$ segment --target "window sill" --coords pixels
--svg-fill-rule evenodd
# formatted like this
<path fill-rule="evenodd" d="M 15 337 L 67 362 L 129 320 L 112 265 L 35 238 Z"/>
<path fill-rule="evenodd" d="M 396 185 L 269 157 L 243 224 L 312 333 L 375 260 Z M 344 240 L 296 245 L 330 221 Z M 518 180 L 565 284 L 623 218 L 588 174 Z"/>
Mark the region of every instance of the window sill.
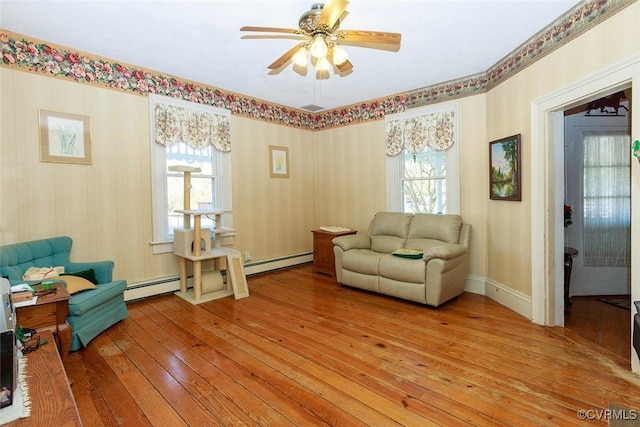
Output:
<path fill-rule="evenodd" d="M 149 242 L 152 247 L 152 253 L 153 255 L 166 253 L 172 253 L 173 251 L 173 241 L 162 241 L 158 242 Z"/>

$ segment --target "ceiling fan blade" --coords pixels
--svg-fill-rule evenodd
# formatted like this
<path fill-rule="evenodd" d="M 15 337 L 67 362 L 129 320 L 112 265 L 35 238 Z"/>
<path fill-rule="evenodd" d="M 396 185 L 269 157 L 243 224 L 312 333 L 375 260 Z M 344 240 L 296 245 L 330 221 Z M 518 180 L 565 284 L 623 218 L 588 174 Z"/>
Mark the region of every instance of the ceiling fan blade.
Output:
<path fill-rule="evenodd" d="M 321 13 L 318 19 L 317 23 L 327 25 L 328 28 L 332 28 L 333 26 L 343 13 L 346 9 L 349 3 L 347 0 L 327 0 L 324 5 Z"/>
<path fill-rule="evenodd" d="M 298 50 L 302 45 L 303 44 L 298 44 L 286 52 L 280 57 L 278 59 L 268 66 L 269 69 L 276 70 L 280 68 L 288 62 Z"/>
<path fill-rule="evenodd" d="M 240 31 L 244 31 L 265 32 L 271 32 L 286 33 L 295 34 L 297 30 L 293 29 L 284 28 L 262 27 L 248 26 L 244 26 L 240 28 Z"/>
<path fill-rule="evenodd" d="M 340 72 L 340 73 L 344 73 L 352 69 L 353 68 L 353 64 L 348 60 L 346 60 L 346 61 L 339 65 L 336 65 L 336 66 Z"/>
<path fill-rule="evenodd" d="M 361 30 L 341 30 L 340 33 L 344 34 L 346 40 L 356 42 L 363 42 L 384 44 L 399 45 L 401 41 L 401 34 L 399 33 L 380 32 Z"/>
<path fill-rule="evenodd" d="M 245 35 L 240 38 L 243 39 L 251 40 L 272 39 L 276 39 L 280 40 L 284 39 L 293 40 L 305 40 L 304 36 L 296 35 L 290 35 L 280 34 L 268 35 L 262 34 L 264 35 Z"/>

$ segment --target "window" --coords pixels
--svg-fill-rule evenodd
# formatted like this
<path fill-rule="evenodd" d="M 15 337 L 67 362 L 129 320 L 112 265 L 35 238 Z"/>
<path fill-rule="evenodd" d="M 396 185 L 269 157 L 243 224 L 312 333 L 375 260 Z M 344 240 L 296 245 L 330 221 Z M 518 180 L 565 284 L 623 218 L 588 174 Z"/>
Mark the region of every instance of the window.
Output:
<path fill-rule="evenodd" d="M 630 185 L 630 138 L 628 134 L 615 132 L 604 133 L 598 132 L 585 132 L 583 136 L 583 229 L 584 265 L 588 267 L 630 267 L 631 192 Z"/>
<path fill-rule="evenodd" d="M 180 172 L 173 172 L 168 169 L 172 166 L 187 166 L 199 168 L 201 172 L 193 172 L 191 176 L 190 209 L 210 209 L 218 207 L 216 195 L 219 191 L 217 184 L 217 160 L 216 151 L 210 146 L 197 149 L 182 142 L 166 147 L 166 182 L 167 204 L 166 208 L 167 222 L 167 237 L 172 236 L 174 228 L 183 228 L 183 214 L 174 212 L 179 209 L 184 209 L 184 175 Z M 205 228 L 213 228 L 213 221 L 203 215 L 201 225 Z"/>
<path fill-rule="evenodd" d="M 150 95 L 152 174 L 153 232 L 153 253 L 172 252 L 173 229 L 183 228 L 183 215 L 174 211 L 184 208 L 184 173 L 168 170 L 172 166 L 190 166 L 201 170 L 191 174 L 190 209 L 221 209 L 225 211 L 223 218 L 225 227 L 233 227 L 231 183 L 231 159 L 229 151 L 221 151 L 212 145 L 202 142 L 215 131 L 207 128 L 205 134 L 196 134 L 197 144 L 189 143 L 183 140 L 189 137 L 181 133 L 180 129 L 190 127 L 187 123 L 171 123 L 171 131 L 164 134 L 156 128 L 156 120 L 159 115 L 156 104 L 172 106 L 194 113 L 198 121 L 214 115 L 229 116 L 229 111 L 159 96 Z M 213 228 L 213 219 L 202 216 L 202 228 Z M 167 144 L 156 143 L 158 138 L 171 139 Z"/>
<path fill-rule="evenodd" d="M 407 149 L 403 150 L 401 166 L 401 187 L 403 206 L 402 212 L 421 213 L 434 213 L 441 214 L 446 212 L 446 152 L 438 151 L 425 147 L 421 152 L 414 154 L 409 153 Z"/>
<path fill-rule="evenodd" d="M 457 103 L 421 108 L 386 117 L 387 139 L 387 210 L 415 213 L 450 214 L 459 212 L 458 145 L 455 139 L 457 132 Z"/>

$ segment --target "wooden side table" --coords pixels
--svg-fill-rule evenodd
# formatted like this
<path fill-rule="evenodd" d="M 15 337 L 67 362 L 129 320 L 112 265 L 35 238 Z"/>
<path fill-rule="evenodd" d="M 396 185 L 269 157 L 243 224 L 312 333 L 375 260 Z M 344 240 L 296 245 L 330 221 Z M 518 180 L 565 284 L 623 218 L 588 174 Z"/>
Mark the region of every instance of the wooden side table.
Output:
<path fill-rule="evenodd" d="M 37 303 L 34 305 L 19 307 L 16 308 L 17 325 L 38 330 L 49 330 L 55 335 L 56 343 L 59 348 L 62 359 L 64 362 L 69 351 L 71 340 L 72 330 L 67 322 L 68 310 L 68 302 L 71 297 L 63 283 L 59 282 L 55 282 L 51 287 L 56 288 L 56 292 L 50 294 L 38 296 Z M 41 285 L 33 286 L 36 291 L 41 289 Z"/>
<path fill-rule="evenodd" d="M 332 240 L 339 236 L 356 234 L 357 230 L 351 230 L 339 232 L 330 232 L 319 229 L 312 230 L 313 236 L 313 272 L 326 274 L 335 277 L 335 260 L 333 250 L 333 245 Z"/>

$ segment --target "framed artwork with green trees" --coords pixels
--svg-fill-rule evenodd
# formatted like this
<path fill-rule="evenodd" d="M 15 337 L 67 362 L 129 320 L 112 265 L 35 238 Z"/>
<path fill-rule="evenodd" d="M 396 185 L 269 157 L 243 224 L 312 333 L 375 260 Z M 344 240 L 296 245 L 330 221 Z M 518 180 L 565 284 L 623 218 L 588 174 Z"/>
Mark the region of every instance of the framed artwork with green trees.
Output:
<path fill-rule="evenodd" d="M 521 201 L 521 134 L 517 134 L 509 137 L 490 142 L 489 155 L 490 153 L 490 199 L 494 200 L 515 201 Z"/>

